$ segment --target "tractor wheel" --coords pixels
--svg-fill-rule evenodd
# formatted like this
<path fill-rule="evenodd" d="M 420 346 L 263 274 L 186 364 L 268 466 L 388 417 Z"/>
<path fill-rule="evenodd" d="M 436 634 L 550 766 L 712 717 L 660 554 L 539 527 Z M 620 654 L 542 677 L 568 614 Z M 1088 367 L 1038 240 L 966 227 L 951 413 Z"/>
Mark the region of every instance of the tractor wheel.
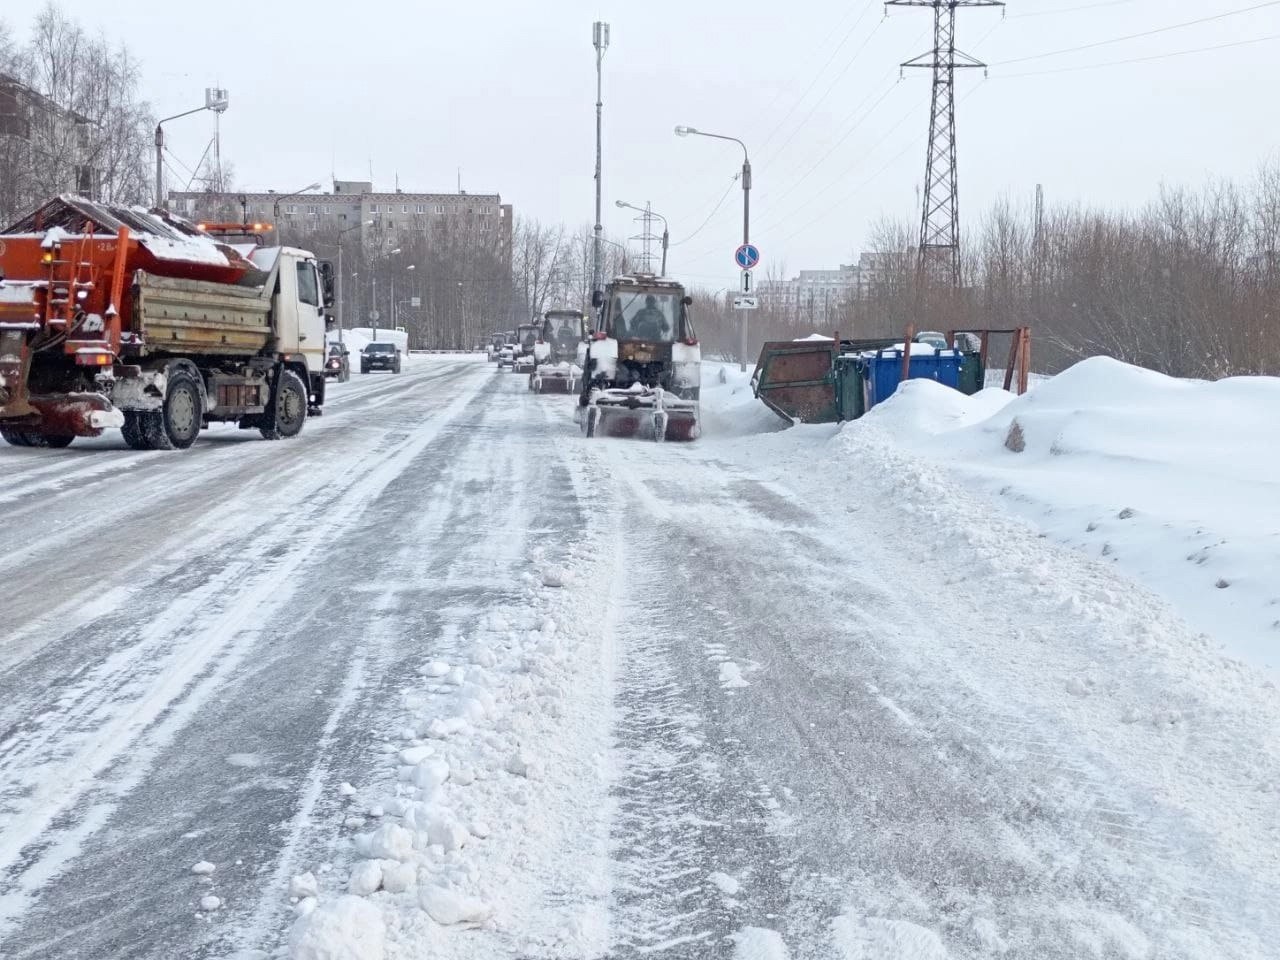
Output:
<path fill-rule="evenodd" d="M 301 432 L 307 415 L 308 405 L 308 394 L 302 379 L 291 370 L 281 370 L 268 408 L 262 416 L 262 424 L 259 429 L 264 439 L 272 440 L 293 438 Z"/>

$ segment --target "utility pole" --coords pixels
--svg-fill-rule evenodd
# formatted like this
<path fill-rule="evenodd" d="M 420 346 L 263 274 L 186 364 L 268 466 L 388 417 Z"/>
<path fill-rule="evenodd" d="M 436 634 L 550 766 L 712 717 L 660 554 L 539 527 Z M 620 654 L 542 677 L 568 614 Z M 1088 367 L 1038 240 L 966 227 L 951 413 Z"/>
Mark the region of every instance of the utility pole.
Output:
<path fill-rule="evenodd" d="M 966 68 L 986 68 L 985 64 L 955 48 L 956 8 L 985 7 L 1005 7 L 1003 0 L 887 0 L 886 6 L 932 7 L 935 21 L 933 50 L 901 64 L 902 68 L 926 68 L 932 70 L 932 103 L 918 260 L 918 274 L 921 282 L 945 284 L 956 290 L 961 287 L 961 276 L 955 105 L 955 70 Z"/>
<path fill-rule="evenodd" d="M 603 233 L 602 216 L 602 61 L 610 39 L 610 28 L 608 23 L 598 21 L 593 24 L 593 45 L 596 52 L 597 87 L 596 118 L 595 198 L 595 212 L 593 258 L 593 278 L 592 289 L 594 298 L 597 292 L 602 292 L 602 246 L 601 242 Z"/>

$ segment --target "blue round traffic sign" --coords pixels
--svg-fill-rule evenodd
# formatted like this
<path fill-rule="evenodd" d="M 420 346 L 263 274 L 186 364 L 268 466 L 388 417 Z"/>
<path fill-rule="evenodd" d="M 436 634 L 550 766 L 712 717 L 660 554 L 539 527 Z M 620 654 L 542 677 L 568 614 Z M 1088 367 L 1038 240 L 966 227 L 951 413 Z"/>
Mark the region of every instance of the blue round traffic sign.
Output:
<path fill-rule="evenodd" d="M 760 253 L 758 249 L 754 244 L 744 243 L 737 248 L 734 257 L 735 261 L 740 268 L 744 270 L 750 270 L 757 266 L 760 260 Z"/>

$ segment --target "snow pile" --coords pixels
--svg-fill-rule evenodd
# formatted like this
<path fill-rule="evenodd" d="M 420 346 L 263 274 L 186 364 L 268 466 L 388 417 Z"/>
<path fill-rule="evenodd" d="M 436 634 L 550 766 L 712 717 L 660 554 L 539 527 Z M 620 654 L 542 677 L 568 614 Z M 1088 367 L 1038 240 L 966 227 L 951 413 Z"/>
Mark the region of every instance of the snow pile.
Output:
<path fill-rule="evenodd" d="M 484 955 L 598 956 L 607 946 L 606 910 L 607 886 L 607 779 L 600 760 L 608 751 L 607 623 L 600 623 L 596 584 L 611 581 L 614 551 L 596 544 L 590 527 L 559 544 L 545 541 L 530 548 L 515 594 L 495 592 L 492 606 L 422 642 L 424 657 L 380 722 L 388 724 L 369 761 L 374 774 L 333 787 L 342 807 L 336 817 L 350 831 L 331 854 L 334 870 L 298 873 L 287 891 L 298 915 L 289 938 L 290 960 L 377 960 Z M 377 928 L 366 943 L 355 938 L 356 929 Z"/>
<path fill-rule="evenodd" d="M 294 960 L 382 960 L 386 957 L 384 923 L 380 910 L 363 898 L 347 895 L 317 906 L 298 920 L 292 928 L 289 938 L 289 956 Z"/>
<path fill-rule="evenodd" d="M 1280 668 L 1280 505 L 1276 490 L 1280 459 L 1275 418 L 1280 406 L 1280 378 L 1250 377 L 1211 382 L 1178 380 L 1102 357 L 1085 360 L 1019 399 L 992 389 L 969 398 L 929 381 L 913 380 L 842 433 L 849 456 L 858 457 L 863 441 L 889 435 L 893 442 L 950 467 L 994 495 L 1053 538 L 1113 562 L 1171 602 L 1195 628 L 1216 638 L 1230 654 L 1270 668 Z"/>
<path fill-rule="evenodd" d="M 784 430 L 789 425 L 756 399 L 750 384 L 755 365 L 749 365 L 747 371 L 740 371 L 737 364 L 709 361 L 702 364 L 700 400 L 700 412 L 702 420 L 702 436 L 707 437 L 735 437 Z"/>

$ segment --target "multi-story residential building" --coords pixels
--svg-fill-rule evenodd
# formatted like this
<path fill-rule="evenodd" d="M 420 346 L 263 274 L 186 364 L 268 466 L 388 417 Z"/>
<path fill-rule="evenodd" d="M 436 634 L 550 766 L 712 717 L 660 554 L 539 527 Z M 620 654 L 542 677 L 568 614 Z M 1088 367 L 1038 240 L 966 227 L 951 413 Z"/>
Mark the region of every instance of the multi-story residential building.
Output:
<path fill-rule="evenodd" d="M 513 223 L 512 207 L 497 194 L 388 192 L 375 192 L 370 181 L 334 181 L 332 191 L 288 195 L 276 192 L 170 192 L 170 207 L 177 213 L 193 219 L 239 222 L 271 222 L 286 241 L 291 234 L 334 234 L 349 227 L 364 249 L 388 249 L 422 237 L 430 245 L 446 232 L 465 233 L 509 263 Z"/>
<path fill-rule="evenodd" d="M 101 199 L 101 172 L 87 162 L 92 131 L 90 119 L 64 108 L 9 74 L 0 73 L 0 213 L 6 221 L 54 194 L 65 192 L 75 192 L 93 199 Z"/>
<path fill-rule="evenodd" d="M 835 321 L 846 304 L 860 295 L 859 268 L 855 265 L 842 265 L 836 269 L 802 270 L 793 279 L 778 281 L 764 281 L 756 289 L 766 305 L 800 322 L 821 326 Z"/>

